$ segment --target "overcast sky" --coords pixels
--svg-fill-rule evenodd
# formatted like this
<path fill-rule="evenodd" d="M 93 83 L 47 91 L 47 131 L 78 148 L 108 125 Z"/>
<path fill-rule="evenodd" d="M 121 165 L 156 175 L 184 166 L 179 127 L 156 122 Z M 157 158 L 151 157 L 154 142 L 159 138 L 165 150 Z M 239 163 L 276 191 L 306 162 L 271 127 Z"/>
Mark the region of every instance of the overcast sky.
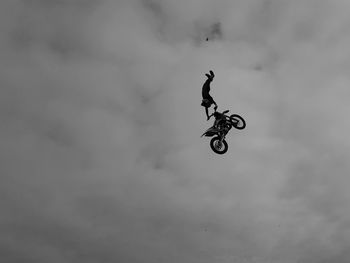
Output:
<path fill-rule="evenodd" d="M 96 263 L 308 263 L 350 263 L 350 139 L 350 103 L 350 2 L 346 0 L 109 0 L 5 0 L 0 2 L 0 248 L 0 261 L 15 263 Z M 228 136 L 229 151 L 221 157 L 210 150 L 209 139 L 199 137 L 210 125 L 201 106 L 201 88 L 209 69 L 216 73 L 211 93 L 221 110 L 228 109 L 245 117 L 248 126 L 244 131 L 232 130 Z"/>

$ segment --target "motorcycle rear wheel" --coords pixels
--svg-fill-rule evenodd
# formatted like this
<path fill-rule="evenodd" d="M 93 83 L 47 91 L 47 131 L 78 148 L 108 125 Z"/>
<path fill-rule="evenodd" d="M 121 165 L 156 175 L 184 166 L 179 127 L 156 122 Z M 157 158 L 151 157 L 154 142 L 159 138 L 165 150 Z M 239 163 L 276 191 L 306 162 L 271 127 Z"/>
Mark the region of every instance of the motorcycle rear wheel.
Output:
<path fill-rule="evenodd" d="M 232 114 L 230 117 L 231 122 L 232 122 L 234 127 L 239 130 L 241 130 L 245 128 L 246 127 L 246 123 L 245 121 L 240 115 L 236 114 Z"/>
<path fill-rule="evenodd" d="M 224 140 L 222 140 L 221 142 L 220 137 L 213 137 L 210 142 L 210 146 L 213 151 L 218 154 L 222 154 L 226 153 L 228 149 L 228 145 L 226 141 Z"/>

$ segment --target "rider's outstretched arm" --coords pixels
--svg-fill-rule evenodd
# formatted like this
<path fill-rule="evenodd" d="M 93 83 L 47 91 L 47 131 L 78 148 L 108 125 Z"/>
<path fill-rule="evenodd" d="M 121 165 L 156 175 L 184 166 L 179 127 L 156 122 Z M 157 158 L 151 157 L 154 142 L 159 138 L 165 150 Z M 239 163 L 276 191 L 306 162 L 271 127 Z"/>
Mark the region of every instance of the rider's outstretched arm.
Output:
<path fill-rule="evenodd" d="M 215 111 L 216 111 L 218 107 L 217 103 L 213 100 L 213 102 L 215 106 L 214 107 Z"/>

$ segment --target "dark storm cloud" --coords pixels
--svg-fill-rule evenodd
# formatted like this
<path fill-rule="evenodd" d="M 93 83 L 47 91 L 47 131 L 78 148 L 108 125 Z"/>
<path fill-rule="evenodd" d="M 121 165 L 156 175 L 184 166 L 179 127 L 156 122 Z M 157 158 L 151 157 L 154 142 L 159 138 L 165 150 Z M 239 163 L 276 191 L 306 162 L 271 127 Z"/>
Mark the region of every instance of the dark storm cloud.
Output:
<path fill-rule="evenodd" d="M 341 114 L 349 110 L 347 98 L 349 56 L 347 30 L 349 5 L 343 1 L 328 2 L 324 1 L 211 1 L 35 1 L 4 1 L 0 3 L 1 104 L 0 122 L 1 176 L 0 259 L 5 262 L 280 262 L 349 262 L 349 222 L 348 166 L 349 153 L 347 140 L 350 124 Z M 200 89 L 209 68 L 214 70 L 216 78 L 212 85 L 212 93 L 222 110 L 226 108 L 247 118 L 247 129 L 241 132 L 234 131 L 229 136 L 230 151 L 222 157 L 211 153 L 207 140 L 198 137 L 206 127 L 203 110 L 200 106 Z M 206 35 L 216 39 L 198 46 L 196 41 Z M 254 70 L 255 65 L 261 65 L 261 70 Z"/>

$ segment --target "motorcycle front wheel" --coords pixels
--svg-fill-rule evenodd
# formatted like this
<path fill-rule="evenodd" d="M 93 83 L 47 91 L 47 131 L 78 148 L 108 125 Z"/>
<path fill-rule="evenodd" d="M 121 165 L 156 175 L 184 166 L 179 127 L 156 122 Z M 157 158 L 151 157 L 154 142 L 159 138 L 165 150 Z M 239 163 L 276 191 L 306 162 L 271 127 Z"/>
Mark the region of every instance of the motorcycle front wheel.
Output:
<path fill-rule="evenodd" d="M 228 145 L 226 141 L 224 140 L 222 140 L 221 142 L 220 137 L 213 137 L 210 142 L 210 146 L 213 151 L 218 154 L 222 154 L 226 153 L 228 149 Z"/>

